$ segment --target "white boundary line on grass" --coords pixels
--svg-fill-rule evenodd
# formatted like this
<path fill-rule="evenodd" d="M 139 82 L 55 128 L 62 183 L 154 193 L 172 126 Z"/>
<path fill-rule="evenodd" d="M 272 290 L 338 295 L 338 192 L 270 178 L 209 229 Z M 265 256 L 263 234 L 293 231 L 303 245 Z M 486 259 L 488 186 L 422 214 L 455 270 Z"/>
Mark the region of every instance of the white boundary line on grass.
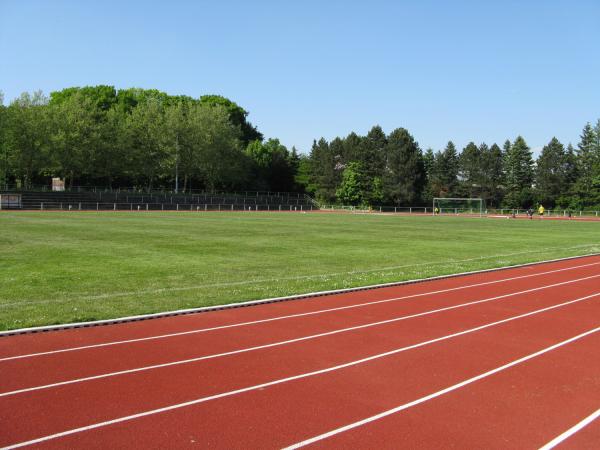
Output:
<path fill-rule="evenodd" d="M 421 263 L 408 264 L 397 266 L 389 266 L 369 269 L 306 275 L 300 275 L 291 277 L 269 278 L 226 282 L 210 283 L 199 285 L 160 288 L 132 291 L 126 291 L 92 295 L 86 295 L 56 300 L 42 300 L 26 299 L 18 302 L 8 303 L 0 303 L 0 309 L 27 304 L 26 305 L 56 303 L 67 303 L 73 300 L 100 300 L 131 296 L 153 295 L 174 292 L 180 292 L 213 288 L 223 288 L 253 284 L 267 283 L 277 281 L 292 281 L 333 277 L 344 275 L 357 275 L 383 271 L 392 271 L 412 267 L 424 267 L 457 264 L 496 258 L 500 258 L 544 252 L 553 249 L 574 249 L 596 247 L 596 244 L 582 244 L 577 246 L 567 247 L 548 247 L 543 249 L 492 255 L 456 260 L 433 261 Z M 580 257 L 597 254 L 591 253 Z M 377 288 L 382 285 L 372 285 Z M 398 282 L 386 283 L 393 284 Z"/>
<path fill-rule="evenodd" d="M 0 398 L 28 392 L 46 389 L 83 382 L 156 369 L 186 364 L 233 355 L 305 341 L 343 333 L 406 320 L 488 302 L 522 294 L 576 282 L 588 279 L 600 277 L 600 274 L 594 276 L 527 290 L 452 306 L 394 318 L 382 321 L 355 326 L 278 342 L 215 354 L 141 367 L 69 380 L 10 391 L 0 393 Z M 600 296 L 600 292 L 530 312 L 514 317 L 518 318 L 536 314 Z M 505 319 L 497 323 L 502 323 Z"/>
<path fill-rule="evenodd" d="M 598 418 L 600 417 L 600 408 L 593 413 L 572 427 L 549 442 L 540 448 L 539 450 L 550 450 L 570 437 Z"/>
<path fill-rule="evenodd" d="M 506 270 L 572 260 L 595 256 L 599 256 L 600 252 L 594 252 L 587 254 L 560 258 L 492 268 L 411 280 L 370 285 L 343 289 L 320 291 L 304 294 L 271 298 L 203 307 L 175 310 L 163 312 L 92 321 L 33 327 L 2 331 L 0 333 L 0 337 L 22 334 L 88 327 L 114 324 L 174 316 L 236 308 L 284 301 L 305 299 L 314 297 L 331 295 L 405 285 L 454 278 L 458 277 Z M 588 244 L 589 248 L 597 244 Z M 578 248 L 583 246 L 576 246 L 572 248 Z M 501 257 L 501 254 L 494 257 Z"/>
<path fill-rule="evenodd" d="M 479 287 L 489 285 L 561 272 L 583 268 L 591 266 L 600 265 L 600 261 L 576 266 L 531 274 L 472 284 L 408 295 L 337 307 L 275 317 L 250 321 L 197 329 L 165 334 L 100 343 L 19 355 L 0 358 L 0 362 L 33 357 L 110 346 L 161 339 L 239 327 L 288 319 L 308 316 L 337 311 L 397 301 L 456 291 L 475 287 Z M 522 292 L 529 292 L 530 290 Z"/>
<path fill-rule="evenodd" d="M 424 346 L 470 333 L 533 314 L 529 313 L 489 324 L 405 347 L 331 367 L 271 381 L 264 383 L 217 394 L 163 407 L 88 425 L 18 443 L 11 444 L 0 449 L 5 450 L 18 448 L 43 442 L 111 425 L 178 409 L 218 399 L 261 389 L 289 382 L 335 371 L 350 367 Z M 332 431 L 308 440 L 295 444 L 289 448 L 297 448 L 347 430 L 418 404 L 439 396 L 516 365 L 599 331 L 600 326 L 573 337 L 489 371 L 409 403 L 356 423 Z"/>
<path fill-rule="evenodd" d="M 598 327 L 551 346 L 534 353 L 518 359 L 506 364 L 453 385 L 441 390 L 420 398 L 413 401 L 364 419 L 330 431 L 303 441 L 294 444 L 284 448 L 284 450 L 290 450 L 297 449 L 316 442 L 326 439 L 330 437 L 375 421 L 428 401 L 500 372 L 556 349 L 560 347 L 597 332 L 600 331 L 600 327 Z"/>

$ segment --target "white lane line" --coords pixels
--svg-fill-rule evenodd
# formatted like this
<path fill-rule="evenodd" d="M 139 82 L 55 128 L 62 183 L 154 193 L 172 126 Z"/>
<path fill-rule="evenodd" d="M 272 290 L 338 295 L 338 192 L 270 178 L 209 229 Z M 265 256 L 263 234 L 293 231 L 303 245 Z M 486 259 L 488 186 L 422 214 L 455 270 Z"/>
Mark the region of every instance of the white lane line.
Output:
<path fill-rule="evenodd" d="M 449 292 L 495 284 L 567 271 L 593 266 L 600 265 L 600 261 L 586 264 L 565 268 L 507 278 L 444 289 L 373 301 L 307 312 L 281 316 L 270 318 L 212 327 L 138 338 L 101 343 L 27 354 L 19 355 L 8 357 L 0 358 L 0 362 L 41 356 L 97 348 L 154 340 L 207 332 L 239 327 L 271 322 L 282 320 L 321 314 L 331 312 L 368 306 L 373 305 L 445 293 Z"/>
<path fill-rule="evenodd" d="M 598 418 L 600 417 L 600 408 L 593 413 L 569 429 L 546 444 L 538 450 L 550 450 L 570 437 Z"/>
<path fill-rule="evenodd" d="M 243 393 L 262 389 L 280 384 L 336 371 L 407 351 L 443 341 L 522 318 L 530 316 L 571 303 L 600 295 L 600 292 L 592 295 L 561 304 L 520 315 L 459 332 L 371 356 L 335 366 L 264 383 L 193 400 L 126 416 L 81 427 L 45 436 L 24 442 L 13 444 L 0 450 L 23 447 L 70 435 L 136 419 L 173 410 Z M 599 330 L 599 327 L 558 344 L 552 346 L 533 355 L 541 354 Z"/>
<path fill-rule="evenodd" d="M 80 378 L 0 393 L 0 398 L 13 395 L 45 389 L 128 374 L 186 364 L 233 355 L 305 341 L 338 334 L 411 319 L 469 306 L 493 301 L 517 295 L 573 283 L 579 281 L 600 277 L 600 274 L 594 276 L 527 290 L 484 299 L 429 311 L 403 316 L 385 320 L 301 337 L 262 345 L 215 354 L 141 367 Z M 549 307 L 534 311 L 536 313 L 545 311 L 592 298 L 600 295 L 598 293 Z"/>
<path fill-rule="evenodd" d="M 284 448 L 283 450 L 291 450 L 300 448 L 328 438 L 333 436 L 381 419 L 443 395 L 505 370 L 568 344 L 597 332 L 600 331 L 600 327 L 598 327 L 539 351 L 521 358 L 453 385 L 441 390 L 370 417 L 361 420 L 330 431 L 303 441 L 294 444 Z"/>

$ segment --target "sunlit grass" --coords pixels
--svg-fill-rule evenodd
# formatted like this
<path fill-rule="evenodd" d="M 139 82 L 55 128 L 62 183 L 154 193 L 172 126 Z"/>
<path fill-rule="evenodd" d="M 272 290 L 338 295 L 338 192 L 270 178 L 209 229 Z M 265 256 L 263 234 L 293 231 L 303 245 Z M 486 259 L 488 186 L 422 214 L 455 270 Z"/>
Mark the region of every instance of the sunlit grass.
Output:
<path fill-rule="evenodd" d="M 509 220 L 477 218 L 281 213 L 69 213 L 1 212 L 0 217 L 0 328 L 4 329 L 107 318 L 218 304 L 331 289 L 419 278 L 590 253 L 600 251 L 600 223 Z"/>

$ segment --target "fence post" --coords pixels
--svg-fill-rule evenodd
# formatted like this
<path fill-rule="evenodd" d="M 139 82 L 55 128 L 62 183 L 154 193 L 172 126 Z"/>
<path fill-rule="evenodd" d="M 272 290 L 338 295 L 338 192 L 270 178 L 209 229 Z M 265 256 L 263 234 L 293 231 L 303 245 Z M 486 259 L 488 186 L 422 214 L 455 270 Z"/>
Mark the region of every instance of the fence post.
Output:
<path fill-rule="evenodd" d="M 81 201 L 79 204 L 79 210 L 81 210 Z"/>
<path fill-rule="evenodd" d="M 207 211 L 207 205 L 205 202 L 205 206 L 204 210 Z"/>
<path fill-rule="evenodd" d="M 43 202 L 41 202 L 41 210 L 43 210 Z"/>
<path fill-rule="evenodd" d="M 148 203 L 146 203 L 146 211 L 148 211 L 149 210 Z"/>
<path fill-rule="evenodd" d="M 116 211 L 116 203 L 114 203 L 113 206 L 113 210 Z"/>
<path fill-rule="evenodd" d="M 97 212 L 99 209 L 99 204 L 97 201 Z"/>
<path fill-rule="evenodd" d="M 281 203 L 279 206 L 279 211 L 281 211 Z"/>
<path fill-rule="evenodd" d="M 231 211 L 235 210 L 234 209 L 234 205 L 232 203 L 231 207 Z"/>
<path fill-rule="evenodd" d="M 179 211 L 179 205 L 177 202 L 176 206 L 176 210 Z"/>

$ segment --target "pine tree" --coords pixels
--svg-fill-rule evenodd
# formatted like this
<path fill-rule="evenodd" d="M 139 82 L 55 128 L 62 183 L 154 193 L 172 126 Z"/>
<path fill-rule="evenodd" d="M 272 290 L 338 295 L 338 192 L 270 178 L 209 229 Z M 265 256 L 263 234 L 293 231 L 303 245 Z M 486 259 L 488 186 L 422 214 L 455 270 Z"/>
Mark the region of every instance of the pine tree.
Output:
<path fill-rule="evenodd" d="M 504 172 L 503 167 L 504 155 L 500 147 L 494 143 L 489 149 L 482 154 L 485 179 L 486 204 L 490 206 L 499 206 L 502 199 L 502 193 L 504 178 Z"/>
<path fill-rule="evenodd" d="M 577 166 L 578 174 L 577 189 L 581 196 L 584 203 L 588 203 L 593 177 L 594 179 L 595 157 L 594 147 L 595 135 L 593 128 L 588 122 L 582 132 L 576 153 L 577 157 Z"/>
<path fill-rule="evenodd" d="M 594 177 L 600 176 L 600 119 L 598 119 L 596 124 L 593 129 L 594 135 L 592 147 L 593 147 L 594 158 L 594 166 L 593 171 Z"/>
<path fill-rule="evenodd" d="M 387 160 L 386 169 L 383 179 L 383 183 L 385 196 L 391 203 L 399 205 L 413 205 L 417 203 L 421 200 L 421 196 L 425 182 L 425 174 L 422 153 L 417 143 L 405 128 L 399 128 L 389 134 L 386 149 Z"/>
<path fill-rule="evenodd" d="M 314 140 L 310 155 L 310 175 L 309 179 L 311 185 L 315 186 L 315 195 L 320 201 L 331 202 L 335 200 L 335 190 L 337 185 L 337 181 L 335 165 L 336 163 L 335 158 L 328 142 L 323 137 L 318 141 Z"/>
<path fill-rule="evenodd" d="M 451 197 L 457 194 L 458 177 L 459 167 L 459 158 L 454 143 L 450 140 L 443 152 L 437 152 L 434 157 L 434 161 L 431 171 L 430 184 L 432 191 L 433 197 Z"/>
<path fill-rule="evenodd" d="M 531 187 L 533 180 L 533 165 L 532 152 L 522 137 L 518 136 L 509 148 L 505 158 L 506 180 L 506 186 L 507 194 L 504 201 L 508 207 L 514 208 L 531 206 L 533 200 L 532 196 Z"/>
<path fill-rule="evenodd" d="M 433 149 L 429 148 L 425 151 L 423 157 L 424 167 L 426 178 L 426 187 L 423 194 L 423 199 L 426 203 L 430 203 L 434 196 L 433 194 L 434 190 L 432 184 L 432 180 L 433 172 L 435 161 L 435 155 Z"/>
<path fill-rule="evenodd" d="M 558 198 L 565 189 L 567 182 L 566 174 L 567 168 L 567 154 L 562 144 L 554 137 L 543 149 L 537 160 L 536 171 L 536 192 L 538 201 L 547 207 L 554 207 Z"/>
<path fill-rule="evenodd" d="M 387 141 L 386 136 L 381 127 L 377 125 L 372 128 L 362 140 L 362 146 L 361 159 L 366 175 L 370 178 L 374 178 L 382 175 L 385 167 L 385 149 Z"/>
<path fill-rule="evenodd" d="M 460 192 L 461 196 L 474 197 L 478 197 L 481 191 L 482 175 L 482 159 L 480 149 L 471 141 L 463 150 L 459 158 L 459 178 L 461 187 Z"/>

